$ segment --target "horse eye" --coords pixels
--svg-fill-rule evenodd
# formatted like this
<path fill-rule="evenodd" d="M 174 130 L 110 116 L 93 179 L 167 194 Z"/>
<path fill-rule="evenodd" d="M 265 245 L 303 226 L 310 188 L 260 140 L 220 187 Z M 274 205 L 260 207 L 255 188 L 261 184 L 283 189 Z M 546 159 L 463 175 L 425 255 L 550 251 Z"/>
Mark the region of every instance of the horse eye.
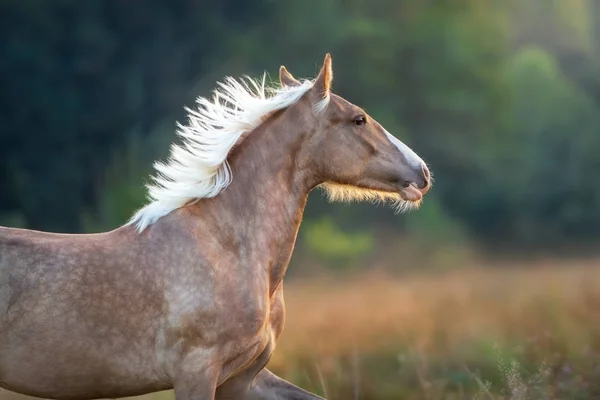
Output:
<path fill-rule="evenodd" d="M 360 126 L 366 124 L 366 120 L 365 116 L 361 116 L 363 115 L 355 117 L 352 121 L 355 125 Z"/>

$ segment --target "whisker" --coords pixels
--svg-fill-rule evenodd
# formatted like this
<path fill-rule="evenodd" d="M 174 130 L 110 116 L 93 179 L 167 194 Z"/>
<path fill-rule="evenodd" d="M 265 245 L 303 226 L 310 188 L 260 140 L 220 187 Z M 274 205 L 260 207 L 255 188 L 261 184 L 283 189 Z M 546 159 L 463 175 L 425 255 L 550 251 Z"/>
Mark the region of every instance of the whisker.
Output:
<path fill-rule="evenodd" d="M 325 193 L 330 202 L 370 202 L 376 204 L 389 204 L 397 214 L 403 213 L 418 208 L 421 202 L 414 202 L 403 200 L 399 193 L 387 192 L 370 189 L 361 188 L 349 185 L 344 185 L 331 182 L 327 182 L 319 186 Z"/>

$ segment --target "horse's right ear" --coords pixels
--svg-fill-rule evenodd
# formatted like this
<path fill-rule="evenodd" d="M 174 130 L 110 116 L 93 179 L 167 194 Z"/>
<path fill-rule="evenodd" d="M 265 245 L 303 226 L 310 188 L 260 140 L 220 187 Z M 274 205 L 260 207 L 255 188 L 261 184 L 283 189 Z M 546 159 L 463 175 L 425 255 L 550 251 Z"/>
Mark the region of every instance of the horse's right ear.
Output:
<path fill-rule="evenodd" d="M 312 87 L 311 91 L 316 94 L 319 99 L 323 99 L 328 97 L 330 93 L 331 84 L 333 79 L 332 62 L 330 53 L 327 53 L 325 57 L 323 65 L 319 73 L 314 82 L 314 86 Z"/>
<path fill-rule="evenodd" d="M 300 86 L 301 84 L 300 82 L 293 77 L 291 73 L 287 70 L 285 66 L 281 65 L 279 72 L 279 76 L 280 82 L 282 86 Z"/>

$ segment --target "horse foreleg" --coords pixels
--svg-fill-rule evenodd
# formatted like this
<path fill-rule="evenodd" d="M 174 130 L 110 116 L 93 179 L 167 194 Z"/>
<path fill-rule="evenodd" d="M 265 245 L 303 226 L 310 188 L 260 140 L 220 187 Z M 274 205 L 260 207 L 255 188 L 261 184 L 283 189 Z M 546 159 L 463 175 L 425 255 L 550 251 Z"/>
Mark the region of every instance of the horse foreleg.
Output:
<path fill-rule="evenodd" d="M 321 397 L 310 393 L 278 377 L 267 369 L 263 368 L 256 375 L 256 371 L 248 370 L 226 382 L 217 389 L 215 400 L 326 400 Z"/>
<path fill-rule="evenodd" d="M 308 392 L 278 377 L 267 369 L 265 367 L 269 360 L 272 353 L 273 343 L 271 343 L 252 364 L 244 371 L 226 381 L 217 388 L 215 400 L 326 400 Z"/>
<path fill-rule="evenodd" d="M 207 358 L 204 353 L 198 350 L 197 354 L 189 354 L 183 358 L 177 369 L 177 371 L 173 377 L 173 387 L 176 400 L 215 400 L 215 396 L 219 374 L 219 370 L 216 366 L 206 362 Z"/>
<path fill-rule="evenodd" d="M 325 399 L 302 389 L 295 385 L 280 378 L 265 368 L 257 375 L 243 400 L 325 400 Z"/>
<path fill-rule="evenodd" d="M 175 381 L 173 387 L 175 395 L 175 400 L 215 400 L 216 380 L 210 380 L 203 376 L 193 375 L 181 377 Z"/>

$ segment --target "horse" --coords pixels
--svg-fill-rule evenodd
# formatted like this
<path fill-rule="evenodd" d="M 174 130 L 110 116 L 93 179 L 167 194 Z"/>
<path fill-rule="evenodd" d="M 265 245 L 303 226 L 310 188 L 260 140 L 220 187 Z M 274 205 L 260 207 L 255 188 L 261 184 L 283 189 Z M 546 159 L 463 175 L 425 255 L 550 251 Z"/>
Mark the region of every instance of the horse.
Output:
<path fill-rule="evenodd" d="M 196 108 L 186 108 L 188 124 L 177 123 L 176 138 L 165 161 L 157 161 L 147 188 L 147 202 L 127 222 L 111 231 L 85 234 L 63 234 L 0 226 L 0 386 L 13 392 L 50 399 L 71 400 L 125 397 L 172 389 L 177 400 L 308 400 L 323 399 L 275 375 L 266 367 L 285 325 L 283 281 L 295 244 L 309 192 L 322 187 L 332 201 L 384 201 L 402 212 L 417 208 L 432 185 L 429 169 L 420 157 L 359 107 L 331 92 L 333 73 L 331 56 L 328 52 L 315 79 L 297 79 L 282 65 L 279 70 L 279 83 L 266 84 L 266 78 L 226 78 L 218 83 L 210 98 L 198 97 Z"/>

